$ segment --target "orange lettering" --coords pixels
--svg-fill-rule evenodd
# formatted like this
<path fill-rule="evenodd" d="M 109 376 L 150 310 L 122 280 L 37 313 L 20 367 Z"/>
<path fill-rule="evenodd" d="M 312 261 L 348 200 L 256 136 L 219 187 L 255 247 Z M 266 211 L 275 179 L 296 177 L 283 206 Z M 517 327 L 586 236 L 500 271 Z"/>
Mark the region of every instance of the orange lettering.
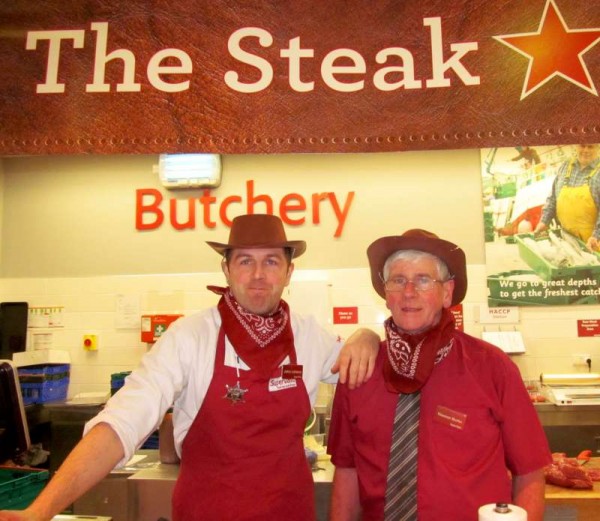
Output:
<path fill-rule="evenodd" d="M 159 207 L 163 199 L 162 193 L 155 189 L 138 189 L 136 192 L 136 230 L 148 230 L 157 228 L 164 222 L 164 215 L 162 211 Z M 155 213 L 155 220 L 148 223 L 144 223 L 144 213 Z M 144 204 L 144 197 L 152 197 L 155 199 L 149 204 Z"/>
<path fill-rule="evenodd" d="M 266 195 L 262 195 L 254 196 L 254 180 L 250 180 L 246 182 L 247 192 L 247 214 L 261 213 L 254 211 L 254 204 L 258 201 L 266 203 L 266 214 L 273 215 L 273 202 L 270 196 Z"/>
<path fill-rule="evenodd" d="M 338 226 L 335 232 L 334 237 L 340 237 L 342 233 L 346 218 L 348 214 L 349 209 L 354 197 L 354 192 L 348 192 L 347 200 L 342 211 L 340 211 L 340 207 L 337 201 L 336 194 L 332 192 L 328 194 L 330 200 L 338 222 Z"/>
<path fill-rule="evenodd" d="M 236 202 L 241 203 L 243 199 L 239 196 L 227 196 L 221 204 L 219 212 L 222 222 L 227 226 L 231 228 L 232 222 L 227 216 L 227 208 L 231 203 Z"/>
<path fill-rule="evenodd" d="M 313 223 L 320 224 L 320 202 L 328 199 L 329 195 L 328 193 L 313 193 L 312 196 L 312 203 L 313 207 L 312 214 Z"/>
<path fill-rule="evenodd" d="M 216 222 L 211 220 L 210 215 L 210 205 L 216 201 L 216 197 L 210 196 L 210 190 L 206 189 L 203 192 L 203 196 L 199 198 L 200 203 L 203 207 L 203 219 L 204 225 L 208 228 L 213 228 L 216 226 Z"/>
<path fill-rule="evenodd" d="M 178 201 L 175 197 L 170 200 L 170 221 L 173 227 L 177 230 L 182 230 L 187 228 L 191 229 L 195 229 L 195 199 L 191 198 L 187 199 L 188 205 L 188 218 L 187 222 L 181 223 L 177 222 L 177 203 Z"/>
<path fill-rule="evenodd" d="M 279 210 L 282 221 L 287 224 L 294 225 L 299 225 L 305 223 L 305 217 L 302 217 L 295 219 L 288 217 L 288 212 L 298 211 L 302 211 L 306 210 L 306 200 L 299 194 L 295 193 L 291 193 L 284 196 L 281 201 L 279 206 Z M 291 202 L 295 200 L 295 204 Z"/>

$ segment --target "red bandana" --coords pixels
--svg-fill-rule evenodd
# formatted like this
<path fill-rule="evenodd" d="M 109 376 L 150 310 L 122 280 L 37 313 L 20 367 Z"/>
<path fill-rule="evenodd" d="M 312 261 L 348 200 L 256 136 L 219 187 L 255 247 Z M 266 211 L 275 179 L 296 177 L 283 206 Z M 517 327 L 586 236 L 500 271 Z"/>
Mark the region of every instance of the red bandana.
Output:
<path fill-rule="evenodd" d="M 290 353 L 294 342 L 288 304 L 282 300 L 276 310 L 267 316 L 263 316 L 251 313 L 244 309 L 237 301 L 229 288 L 222 288 L 214 286 L 207 286 L 212 291 L 221 295 L 217 308 L 221 316 L 224 332 L 239 356 L 251 369 L 255 370 L 265 377 L 269 377 L 272 373 Z"/>
<path fill-rule="evenodd" d="M 452 313 L 444 308 L 439 323 L 434 327 L 421 335 L 408 335 L 399 330 L 390 316 L 384 323 L 386 335 L 387 356 L 384 360 L 384 378 L 387 388 L 390 392 L 409 394 L 420 390 L 429 378 L 435 364 L 439 363 L 450 351 L 453 343 L 454 321 Z"/>

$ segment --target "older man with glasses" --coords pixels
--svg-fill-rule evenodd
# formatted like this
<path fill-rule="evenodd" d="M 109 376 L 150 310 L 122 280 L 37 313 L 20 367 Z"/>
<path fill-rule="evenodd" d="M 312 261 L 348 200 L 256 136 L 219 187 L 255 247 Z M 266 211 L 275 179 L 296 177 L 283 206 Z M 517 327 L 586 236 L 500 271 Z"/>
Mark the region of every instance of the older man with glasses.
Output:
<path fill-rule="evenodd" d="M 465 253 L 456 245 L 424 230 L 415 229 L 398 236 L 384 237 L 373 242 L 367 250 L 373 287 L 384 300 L 392 315 L 384 322 L 386 338 L 380 349 L 373 378 L 359 389 L 353 390 L 339 383 L 336 389 L 327 447 L 336 466 L 332 496 L 331 521 L 420 520 L 477 521 L 479 508 L 490 503 L 513 503 L 527 511 L 529 521 L 542 521 L 544 507 L 544 467 L 552 462 L 547 441 L 516 366 L 500 349 L 456 329 L 450 307 L 459 304 L 465 296 L 467 285 Z"/>

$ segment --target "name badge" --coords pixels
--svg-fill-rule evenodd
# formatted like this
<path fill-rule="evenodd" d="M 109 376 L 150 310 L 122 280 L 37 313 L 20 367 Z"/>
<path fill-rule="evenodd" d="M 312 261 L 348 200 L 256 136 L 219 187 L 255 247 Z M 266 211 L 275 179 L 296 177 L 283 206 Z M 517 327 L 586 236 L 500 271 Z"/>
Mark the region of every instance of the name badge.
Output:
<path fill-rule="evenodd" d="M 275 392 L 291 388 L 297 387 L 297 383 L 295 379 L 285 379 L 281 377 L 276 378 L 270 378 L 268 388 L 269 392 Z"/>
<path fill-rule="evenodd" d="M 466 423 L 467 415 L 443 406 L 438 405 L 434 418 L 434 420 L 438 422 L 459 430 L 463 429 Z"/>
<path fill-rule="evenodd" d="M 298 364 L 287 364 L 282 367 L 282 379 L 301 379 L 303 372 L 303 366 Z"/>

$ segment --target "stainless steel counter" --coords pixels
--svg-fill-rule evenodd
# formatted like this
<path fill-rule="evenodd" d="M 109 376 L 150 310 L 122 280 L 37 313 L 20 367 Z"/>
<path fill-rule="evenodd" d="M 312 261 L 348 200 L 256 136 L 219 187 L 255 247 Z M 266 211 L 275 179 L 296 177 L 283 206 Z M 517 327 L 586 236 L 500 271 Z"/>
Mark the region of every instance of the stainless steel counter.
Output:
<path fill-rule="evenodd" d="M 135 456 L 136 463 L 118 470 L 114 470 L 91 490 L 76 501 L 73 505 L 73 514 L 78 515 L 97 515 L 108 516 L 114 521 L 129 521 L 128 513 L 130 500 L 130 487 L 127 480 L 140 471 L 160 465 L 157 450 L 140 450 Z"/>
<path fill-rule="evenodd" d="M 170 519 L 171 513 L 171 498 L 173 490 L 179 471 L 179 465 L 158 464 L 156 467 L 140 470 L 128 478 L 127 483 L 129 499 L 128 521 L 155 521 L 161 518 Z M 328 461 L 318 461 L 319 470 L 313 471 L 313 477 L 315 484 L 315 503 L 318 521 L 326 521 L 332 480 L 334 471 L 333 465 Z"/>
<path fill-rule="evenodd" d="M 73 513 L 81 515 L 110 516 L 113 521 L 156 521 L 160 519 L 169 520 L 171 516 L 171 496 L 179 470 L 179 465 L 162 464 L 158 462 L 158 451 L 141 451 L 137 454 L 144 457 L 130 466 L 112 473 L 91 491 L 75 503 Z M 575 455 L 582 450 L 590 449 L 600 456 L 600 406 L 558 406 L 548 403 L 540 403 L 535 406 L 553 451 Z M 333 465 L 327 460 L 317 461 L 318 470 L 313 473 L 315 488 L 315 504 L 318 521 L 326 521 L 334 469 Z"/>
<path fill-rule="evenodd" d="M 74 504 L 73 512 L 77 515 L 100 515 L 112 517 L 112 521 L 156 521 L 160 519 L 169 520 L 171 516 L 171 497 L 180 466 L 171 464 L 162 464 L 158 462 L 158 451 L 142 451 L 145 458 L 122 470 L 115 471 Z M 312 471 L 315 485 L 315 505 L 317 513 L 317 521 L 326 521 L 334 467 L 328 460 L 321 460 L 316 463 L 319 470 Z"/>
<path fill-rule="evenodd" d="M 577 405 L 559 406 L 549 403 L 537 403 L 535 407 L 550 445 L 552 452 L 564 452 L 573 457 L 583 450 L 590 449 L 596 455 L 600 456 L 600 406 L 592 405 Z"/>
<path fill-rule="evenodd" d="M 171 519 L 171 496 L 179 471 L 179 466 L 141 460 L 137 465 L 147 465 L 134 471 L 132 467 L 127 470 L 113 472 L 90 492 L 75 504 L 74 513 L 79 516 L 107 516 L 105 517 L 90 517 L 85 519 L 120 521 L 167 521 Z M 546 511 L 545 520 L 595 520 L 600 503 L 598 485 L 591 491 L 574 491 L 546 485 Z M 327 521 L 329 503 L 334 467 L 328 460 L 318 461 L 319 470 L 313 472 L 315 487 L 315 507 L 318 521 Z M 156 451 L 145 451 L 150 459 L 158 456 L 151 453 Z"/>

